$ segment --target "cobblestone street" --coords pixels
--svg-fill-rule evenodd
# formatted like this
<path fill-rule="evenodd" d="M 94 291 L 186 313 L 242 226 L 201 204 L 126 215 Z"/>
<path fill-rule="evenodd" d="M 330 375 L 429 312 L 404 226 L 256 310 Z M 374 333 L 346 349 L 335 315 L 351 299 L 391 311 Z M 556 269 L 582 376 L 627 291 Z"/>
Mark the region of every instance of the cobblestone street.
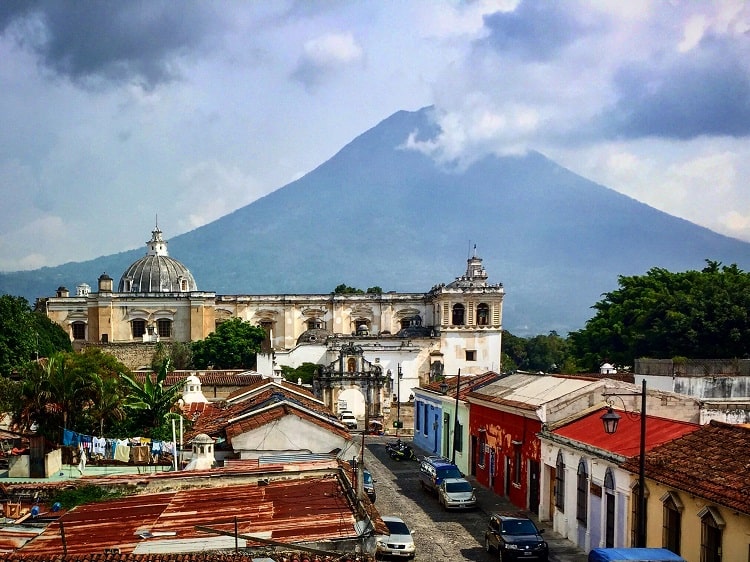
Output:
<path fill-rule="evenodd" d="M 365 464 L 374 477 L 377 496 L 376 505 L 381 515 L 395 515 L 401 517 L 412 530 L 417 547 L 416 561 L 451 560 L 482 561 L 497 560 L 497 553 L 487 554 L 484 548 L 484 535 L 489 513 L 496 511 L 517 512 L 518 510 L 501 497 L 479 486 L 474 481 L 479 505 L 476 510 L 461 512 L 447 512 L 439 504 L 435 496 L 422 490 L 418 481 L 419 463 L 414 461 L 395 461 L 387 455 L 384 444 L 394 437 L 377 437 L 367 436 Z M 546 528 L 544 536 L 550 547 L 550 562 L 586 562 L 587 556 L 570 542 Z M 420 459 L 425 453 L 415 449 Z M 544 524 L 537 525 L 544 530 Z"/>

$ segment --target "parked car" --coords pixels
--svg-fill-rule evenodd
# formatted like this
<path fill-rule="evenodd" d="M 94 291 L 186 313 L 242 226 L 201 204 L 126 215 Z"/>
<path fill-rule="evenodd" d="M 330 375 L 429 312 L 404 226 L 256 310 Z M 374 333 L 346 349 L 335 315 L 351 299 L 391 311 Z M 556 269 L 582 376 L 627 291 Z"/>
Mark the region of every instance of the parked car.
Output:
<path fill-rule="evenodd" d="M 372 502 L 374 503 L 376 499 L 376 494 L 374 485 L 375 481 L 369 471 L 365 469 L 363 472 L 363 487 L 365 492 Z"/>
<path fill-rule="evenodd" d="M 475 490 L 469 481 L 464 478 L 444 478 L 438 487 L 438 499 L 440 504 L 446 509 L 472 509 L 476 507 L 477 499 L 476 500 Z"/>
<path fill-rule="evenodd" d="M 490 515 L 485 536 L 485 547 L 488 552 L 497 551 L 502 561 L 529 560 L 548 562 L 549 552 L 548 545 L 541 535 L 544 530 L 539 530 L 530 518 L 520 515 L 509 515 L 494 513 Z"/>
<path fill-rule="evenodd" d="M 394 516 L 381 516 L 388 528 L 390 534 L 378 537 L 376 550 L 378 557 L 391 557 L 414 558 L 416 552 L 415 545 L 412 534 L 407 526 L 402 519 Z"/>
<path fill-rule="evenodd" d="M 348 411 L 344 411 L 340 413 L 340 418 L 343 423 L 350 429 L 357 429 L 358 426 L 357 419 L 352 412 Z"/>
<path fill-rule="evenodd" d="M 419 475 L 421 487 L 425 490 L 431 491 L 436 493 L 441 482 L 446 478 L 463 478 L 463 475 L 455 464 L 451 463 L 449 460 L 442 457 L 433 456 L 429 456 L 423 458 L 420 464 L 420 471 Z"/>

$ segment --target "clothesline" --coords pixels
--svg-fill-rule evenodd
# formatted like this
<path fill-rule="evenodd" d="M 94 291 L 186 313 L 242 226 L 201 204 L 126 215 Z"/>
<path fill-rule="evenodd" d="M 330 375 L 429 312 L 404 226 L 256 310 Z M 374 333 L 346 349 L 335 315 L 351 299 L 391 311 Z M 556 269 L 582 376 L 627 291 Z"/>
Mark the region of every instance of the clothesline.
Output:
<path fill-rule="evenodd" d="M 139 437 L 125 439 L 101 438 L 76 432 L 71 430 L 63 429 L 63 446 L 80 448 L 89 458 L 97 459 L 114 460 L 127 463 L 132 461 L 137 464 L 149 464 L 155 457 L 166 454 L 173 455 L 175 451 L 175 446 L 173 442 L 169 441 L 153 440 L 149 438 Z"/>

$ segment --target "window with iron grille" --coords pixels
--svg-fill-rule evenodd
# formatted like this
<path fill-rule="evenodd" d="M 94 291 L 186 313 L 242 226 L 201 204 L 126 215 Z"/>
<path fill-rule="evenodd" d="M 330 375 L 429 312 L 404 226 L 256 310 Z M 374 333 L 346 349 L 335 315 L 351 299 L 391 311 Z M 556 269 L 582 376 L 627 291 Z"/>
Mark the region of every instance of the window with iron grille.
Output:
<path fill-rule="evenodd" d="M 662 545 L 676 554 L 680 554 L 681 542 L 681 513 L 671 494 L 663 503 L 663 536 Z"/>
<path fill-rule="evenodd" d="M 171 320 L 165 319 L 159 319 L 157 322 L 157 329 L 159 337 L 167 338 L 171 337 L 171 328 L 172 324 Z"/>
<path fill-rule="evenodd" d="M 72 334 L 74 340 L 85 340 L 86 334 L 86 324 L 83 322 L 74 322 L 71 327 L 72 327 Z"/>
<path fill-rule="evenodd" d="M 588 493 L 589 485 L 587 468 L 585 460 L 581 459 L 578 466 L 577 477 L 577 504 L 576 519 L 585 526 L 587 523 L 587 515 Z"/>
<path fill-rule="evenodd" d="M 560 512 L 564 512 L 565 486 L 565 468 L 564 457 L 562 451 L 559 451 L 557 457 L 555 479 L 555 506 Z"/>
<path fill-rule="evenodd" d="M 709 510 L 701 519 L 701 562 L 721 562 L 722 558 L 721 553 L 722 535 L 722 531 Z"/>
<path fill-rule="evenodd" d="M 139 338 L 143 336 L 146 332 L 146 324 L 145 320 L 138 319 L 131 321 L 132 337 L 135 338 Z"/>

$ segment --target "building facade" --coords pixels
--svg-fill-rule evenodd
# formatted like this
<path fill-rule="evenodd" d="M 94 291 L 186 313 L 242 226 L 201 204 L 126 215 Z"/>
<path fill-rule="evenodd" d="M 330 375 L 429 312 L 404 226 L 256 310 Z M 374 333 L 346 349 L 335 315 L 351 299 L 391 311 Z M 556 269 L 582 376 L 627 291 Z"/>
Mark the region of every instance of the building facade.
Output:
<path fill-rule="evenodd" d="M 398 402 L 407 402 L 411 395 L 410 389 L 450 373 L 479 374 L 500 368 L 504 289 L 502 284 L 490 284 L 480 257 L 475 252 L 468 258 L 465 273 L 449 283 L 441 283 L 422 293 L 225 295 L 201 290 L 187 267 L 167 254 L 167 243 L 157 225 L 146 245 L 146 255 L 129 266 L 122 274 L 118 283 L 105 273 L 99 277 L 96 292 L 84 283 L 78 285 L 74 295 L 65 287 L 59 287 L 55 296 L 37 299 L 36 308 L 65 329 L 77 348 L 89 345 L 106 345 L 109 352 L 127 357 L 126 350 L 136 345 L 204 340 L 223 320 L 239 318 L 264 328 L 268 337 L 263 353 L 258 359 L 257 372 L 266 376 L 277 374 L 281 366 L 297 367 L 306 362 L 328 366 L 340 359 L 342 350 L 358 348 L 363 359 L 390 381 L 378 380 L 376 389 L 389 388 Z M 327 382 L 350 384 L 347 368 L 338 380 Z M 366 389 L 355 385 L 366 402 Z M 132 368 L 144 365 L 142 357 L 140 364 L 124 363 Z M 330 393 L 332 410 L 336 398 Z"/>

